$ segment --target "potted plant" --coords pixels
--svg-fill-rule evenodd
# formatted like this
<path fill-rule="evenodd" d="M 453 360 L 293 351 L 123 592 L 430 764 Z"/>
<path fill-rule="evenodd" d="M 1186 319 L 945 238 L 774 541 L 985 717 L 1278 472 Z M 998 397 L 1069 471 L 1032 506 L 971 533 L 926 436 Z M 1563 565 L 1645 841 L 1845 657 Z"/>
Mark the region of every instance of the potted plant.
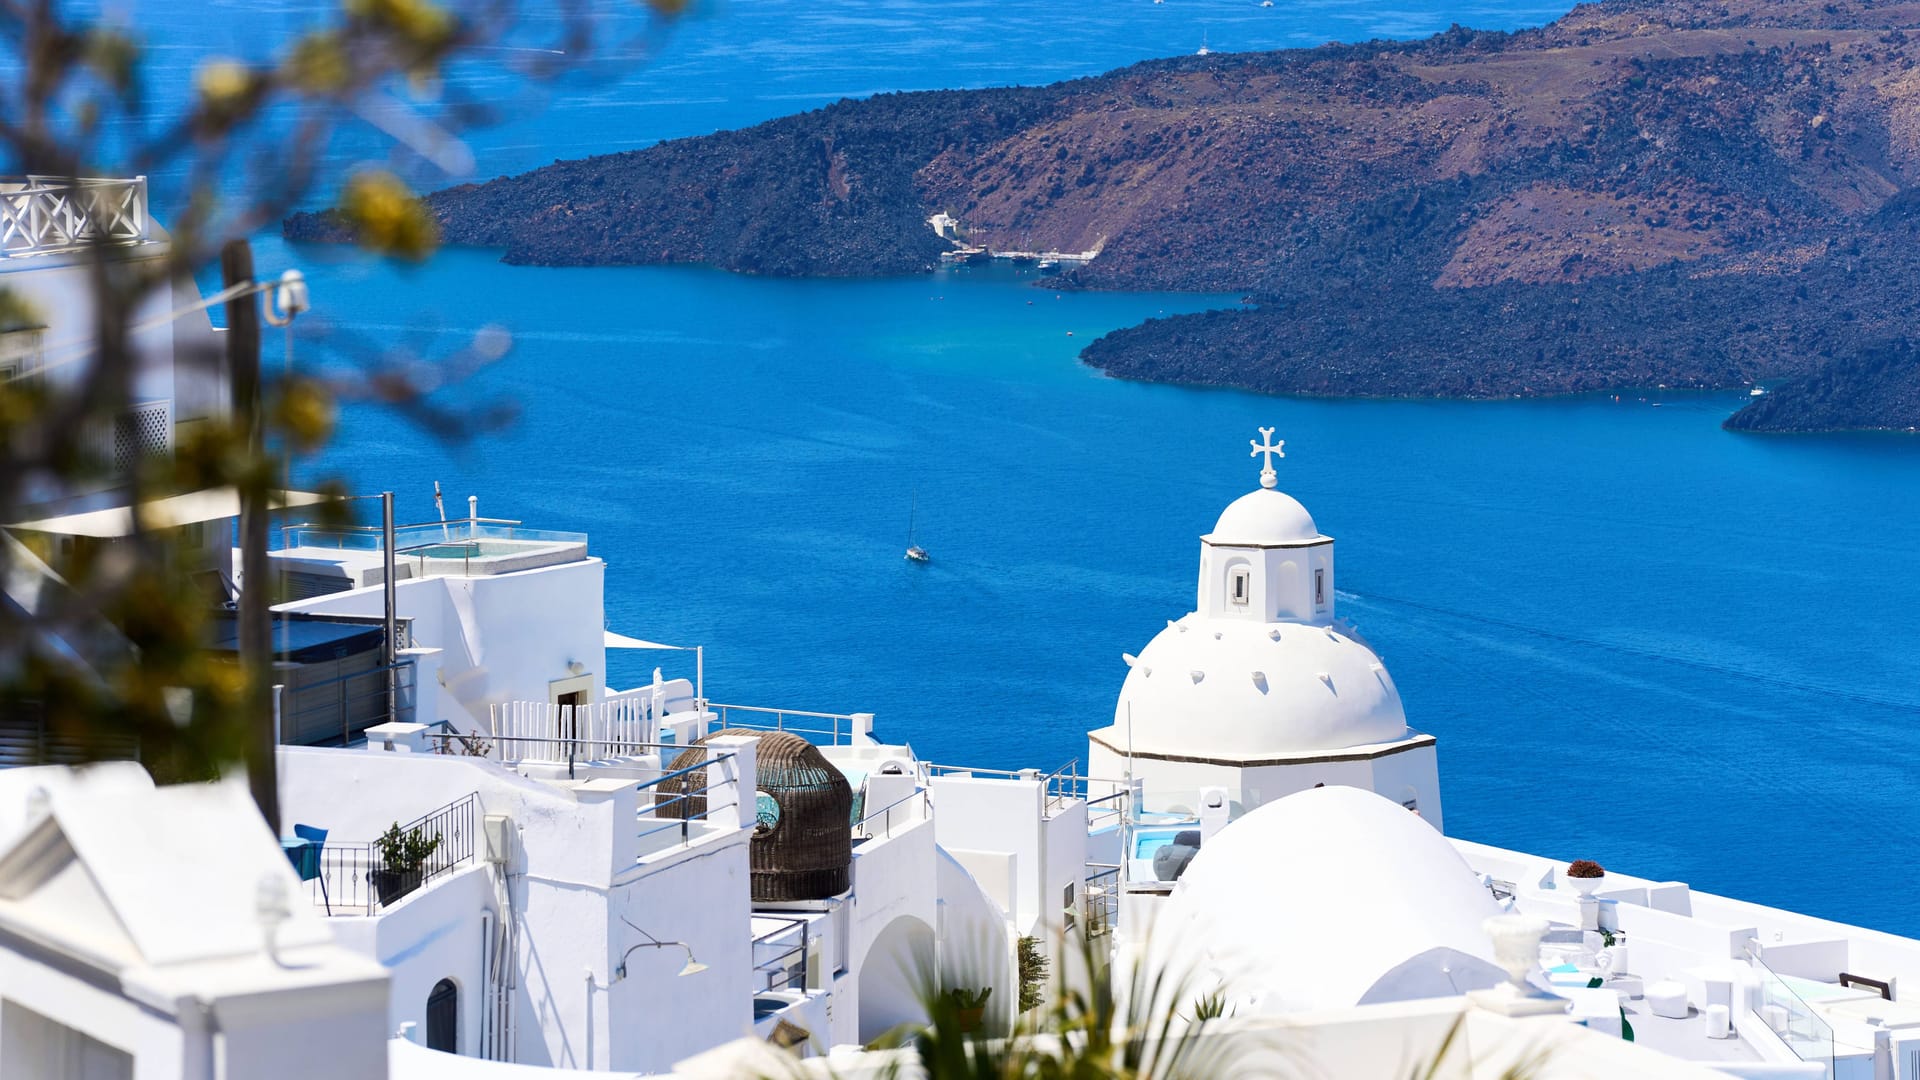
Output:
<path fill-rule="evenodd" d="M 374 844 L 380 863 L 370 874 L 381 906 L 390 905 L 419 887 L 422 880 L 422 867 L 442 841 L 439 833 L 428 839 L 418 827 L 404 833 L 396 821 Z"/>
<path fill-rule="evenodd" d="M 992 986 L 976 990 L 957 988 L 948 990 L 948 997 L 954 1008 L 958 1025 L 962 1033 L 972 1033 L 978 1031 L 983 1023 L 986 1004 L 992 993 Z"/>
<path fill-rule="evenodd" d="M 1591 896 L 1604 881 L 1605 871 L 1601 865 L 1591 860 L 1581 859 L 1570 864 L 1565 872 L 1565 876 L 1576 891 L 1583 897 Z"/>

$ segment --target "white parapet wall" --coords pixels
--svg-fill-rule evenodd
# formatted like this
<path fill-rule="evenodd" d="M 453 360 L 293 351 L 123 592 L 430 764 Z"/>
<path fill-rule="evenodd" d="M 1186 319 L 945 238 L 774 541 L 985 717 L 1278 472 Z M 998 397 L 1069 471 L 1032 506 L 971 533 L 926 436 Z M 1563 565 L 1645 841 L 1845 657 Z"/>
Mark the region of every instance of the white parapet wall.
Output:
<path fill-rule="evenodd" d="M 415 714 L 420 722 L 449 721 L 463 731 L 485 730 L 491 704 L 518 701 L 555 702 L 555 691 L 585 688 L 593 701 L 607 693 L 604 616 L 604 561 L 588 556 L 574 561 L 504 574 L 470 577 L 434 576 L 396 583 L 397 616 L 411 621 L 414 647 L 438 649 L 437 663 L 421 668 L 436 684 L 421 700 L 433 710 Z M 377 617 L 384 613 L 384 588 L 371 586 L 280 605 L 276 610 Z"/>

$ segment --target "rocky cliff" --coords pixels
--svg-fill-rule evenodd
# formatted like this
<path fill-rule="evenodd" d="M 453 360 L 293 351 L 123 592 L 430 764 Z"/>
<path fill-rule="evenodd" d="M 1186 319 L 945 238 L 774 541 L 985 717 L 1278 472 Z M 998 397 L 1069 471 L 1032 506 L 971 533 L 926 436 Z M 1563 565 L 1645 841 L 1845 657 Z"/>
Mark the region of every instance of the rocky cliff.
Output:
<path fill-rule="evenodd" d="M 1920 335 L 1911 187 L 1920 176 L 1920 37 L 1920 3 L 1612 0 L 1583 6 L 1543 29 L 1502 35 L 1456 29 L 1425 41 L 1168 59 L 1048 87 L 877 96 L 726 133 L 545 168 L 432 196 L 449 241 L 503 247 L 510 261 L 549 264 L 693 262 L 774 274 L 872 274 L 921 270 L 945 247 L 924 222 L 936 210 L 956 216 L 973 242 L 1009 249 L 1101 250 L 1065 286 L 1225 290 L 1252 294 L 1256 307 L 1152 322 L 1096 341 L 1084 357 L 1117 376 L 1239 386 L 1280 393 L 1503 396 L 1645 386 L 1725 387 L 1809 377 L 1840 360 L 1893 356 L 1881 343 Z M 1834 369 L 1832 424 L 1850 427 L 1845 398 L 1865 367 Z M 1920 389 L 1920 369 L 1894 359 L 1872 378 Z M 292 238 L 326 238 L 326 219 L 291 218 Z"/>

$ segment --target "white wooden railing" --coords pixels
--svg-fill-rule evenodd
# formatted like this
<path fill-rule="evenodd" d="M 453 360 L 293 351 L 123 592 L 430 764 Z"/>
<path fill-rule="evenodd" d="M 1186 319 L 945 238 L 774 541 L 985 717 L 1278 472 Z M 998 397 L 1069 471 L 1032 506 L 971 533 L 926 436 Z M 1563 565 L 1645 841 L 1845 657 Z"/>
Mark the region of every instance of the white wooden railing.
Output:
<path fill-rule="evenodd" d="M 490 706 L 491 757 L 507 763 L 525 761 L 578 762 L 601 761 L 645 754 L 659 743 L 662 698 L 649 687 L 618 694 L 588 705 L 556 705 L 539 702 L 509 702 Z"/>
<path fill-rule="evenodd" d="M 0 181 L 0 256 L 13 257 L 72 250 L 94 243 L 137 244 L 150 239 L 146 178 L 73 180 L 32 175 L 24 180 Z"/>

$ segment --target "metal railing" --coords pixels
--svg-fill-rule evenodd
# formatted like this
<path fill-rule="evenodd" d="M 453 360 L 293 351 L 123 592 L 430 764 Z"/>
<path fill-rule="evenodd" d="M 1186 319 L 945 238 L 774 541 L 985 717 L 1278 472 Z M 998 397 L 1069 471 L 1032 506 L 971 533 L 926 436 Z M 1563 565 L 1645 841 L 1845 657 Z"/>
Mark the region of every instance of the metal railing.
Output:
<path fill-rule="evenodd" d="M 331 915 L 372 915 L 461 866 L 474 862 L 482 842 L 479 836 L 483 816 L 477 793 L 473 793 L 398 827 L 404 837 L 418 830 L 424 838 L 439 837 L 440 841 L 418 869 L 389 868 L 379 842 L 339 842 L 329 839 L 322 844 L 319 860 L 319 876 L 307 883 L 311 902 Z"/>
<path fill-rule="evenodd" d="M 716 810 L 737 807 L 740 788 L 753 784 L 753 777 L 740 777 L 733 781 L 707 782 L 705 772 L 708 768 L 737 758 L 733 751 L 718 752 L 699 747 L 706 753 L 700 762 L 668 772 L 636 786 L 643 795 L 653 788 L 653 804 L 640 812 L 641 823 L 662 823 L 642 830 L 637 837 L 641 840 L 677 829 L 683 846 L 691 840 L 693 821 L 703 821 Z M 657 790 L 659 785 L 670 780 L 685 778 L 683 785 L 696 782 L 696 773 L 702 785 L 694 789 L 668 793 Z M 736 802 L 713 805 L 706 796 L 717 788 L 733 788 Z"/>
<path fill-rule="evenodd" d="M 900 814 L 902 825 L 927 819 L 930 815 L 931 803 L 928 789 L 920 787 L 883 807 L 864 812 L 862 817 L 852 825 L 856 836 L 861 839 L 890 838 L 896 814 Z M 922 803 L 918 815 L 910 817 L 905 814 L 905 806 L 917 799 Z M 880 831 L 876 834 L 873 823 L 876 819 L 880 820 Z"/>
<path fill-rule="evenodd" d="M 586 544 L 588 534 L 528 528 L 517 519 L 464 518 L 395 526 L 395 555 L 441 547 L 455 548 L 485 540 L 516 542 L 571 543 Z M 383 528 L 370 525 L 333 525 L 302 522 L 280 526 L 280 549 L 305 547 L 344 550 L 381 551 L 384 545 Z"/>
<path fill-rule="evenodd" d="M 0 182 L 0 255 L 14 257 L 76 250 L 97 243 L 121 246 L 143 243 L 150 239 L 146 177 L 126 179 L 100 178 L 71 179 L 32 175 L 25 179 Z"/>
<path fill-rule="evenodd" d="M 1089 830 L 1110 825 L 1124 825 L 1130 820 L 1131 790 L 1123 787 L 1106 795 L 1086 800 Z"/>
<path fill-rule="evenodd" d="M 817 744 L 824 738 L 827 745 L 849 745 L 859 729 L 857 718 L 863 714 L 841 714 L 729 704 L 708 703 L 707 708 L 716 712 L 716 729 L 734 728 L 779 731 L 797 735 Z"/>
<path fill-rule="evenodd" d="M 925 778 L 947 775 L 965 775 L 977 777 L 1027 780 L 1042 783 L 1044 793 L 1043 814 L 1050 818 L 1071 803 L 1080 802 L 1108 804 L 1125 795 L 1125 781 L 1092 778 L 1081 772 L 1079 759 L 1074 759 L 1049 773 L 1041 773 L 1038 769 L 1018 770 L 991 769 L 932 763 L 924 763 L 922 767 Z M 1090 784 L 1112 785 L 1123 790 L 1096 800 L 1088 800 Z"/>
<path fill-rule="evenodd" d="M 756 987 L 755 993 L 788 989 L 806 989 L 806 964 L 810 933 L 810 921 L 800 918 L 780 919 L 785 925 L 754 938 L 752 942 L 753 971 L 757 975 L 764 975 L 764 984 Z M 774 940 L 790 933 L 796 925 L 800 928 L 800 941 L 796 944 L 786 945 Z M 756 919 L 774 917 L 755 914 Z"/>
<path fill-rule="evenodd" d="M 350 745 L 355 734 L 374 724 L 387 722 L 388 673 L 392 671 L 397 702 L 393 722 L 410 722 L 413 715 L 415 664 L 410 659 L 316 682 L 286 686 L 282 702 L 297 702 L 299 707 L 283 708 L 281 716 L 282 739 L 304 740 L 302 732 L 325 721 L 330 731 L 334 718 L 340 726 L 340 746 Z"/>
<path fill-rule="evenodd" d="M 442 755 L 493 758 L 495 739 L 485 734 L 462 732 L 452 726 L 451 722 L 444 719 L 433 722 L 428 726 L 434 729 L 423 733 L 427 739 L 434 740 L 432 752 Z"/>
<path fill-rule="evenodd" d="M 1088 863 L 1082 893 L 1083 923 L 1087 937 L 1095 937 L 1110 934 L 1117 924 L 1119 913 L 1119 901 L 1121 889 L 1120 866 L 1116 864 Z"/>

